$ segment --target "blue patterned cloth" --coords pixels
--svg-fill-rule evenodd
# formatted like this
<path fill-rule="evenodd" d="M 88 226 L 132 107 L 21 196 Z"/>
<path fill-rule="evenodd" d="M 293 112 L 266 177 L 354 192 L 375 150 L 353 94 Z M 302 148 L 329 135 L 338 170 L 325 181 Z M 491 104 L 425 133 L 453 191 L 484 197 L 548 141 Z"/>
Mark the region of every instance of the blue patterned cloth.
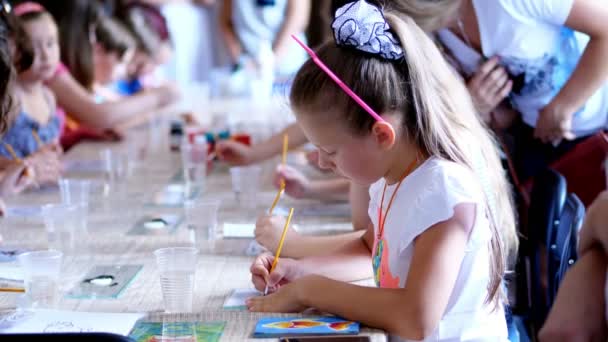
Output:
<path fill-rule="evenodd" d="M 337 10 L 335 16 L 332 26 L 336 43 L 340 46 L 349 46 L 371 54 L 378 55 L 387 60 L 398 60 L 404 58 L 404 52 L 399 42 L 390 31 L 390 28 L 384 17 L 380 8 L 363 0 L 359 0 L 347 4 Z"/>
<path fill-rule="evenodd" d="M 20 112 L 7 132 L 2 138 L 2 144 L 0 144 L 0 155 L 7 158 L 12 159 L 11 155 L 6 148 L 4 144 L 9 144 L 14 150 L 16 154 L 19 158 L 24 158 L 37 151 L 40 147 L 33 135 L 33 131 L 37 132 L 41 140 L 46 144 L 52 143 L 58 139 L 60 132 L 60 124 L 59 119 L 54 113 L 47 124 L 42 125 L 33 119 L 24 112 Z"/>

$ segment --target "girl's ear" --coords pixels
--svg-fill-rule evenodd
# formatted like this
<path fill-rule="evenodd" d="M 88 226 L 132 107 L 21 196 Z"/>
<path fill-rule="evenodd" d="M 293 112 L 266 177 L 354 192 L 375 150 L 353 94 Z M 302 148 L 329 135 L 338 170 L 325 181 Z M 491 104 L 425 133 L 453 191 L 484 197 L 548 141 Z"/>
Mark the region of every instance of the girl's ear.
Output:
<path fill-rule="evenodd" d="M 380 148 L 386 150 L 391 148 L 395 144 L 396 140 L 396 135 L 395 131 L 393 127 L 390 122 L 384 121 L 377 121 L 372 128 L 372 134 L 376 142 Z"/>

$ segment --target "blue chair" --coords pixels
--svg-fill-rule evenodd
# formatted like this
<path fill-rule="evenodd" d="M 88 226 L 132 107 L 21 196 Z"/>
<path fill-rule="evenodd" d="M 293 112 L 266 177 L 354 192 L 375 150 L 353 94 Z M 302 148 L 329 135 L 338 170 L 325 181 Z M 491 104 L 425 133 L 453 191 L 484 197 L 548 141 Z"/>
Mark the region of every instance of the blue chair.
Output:
<path fill-rule="evenodd" d="M 522 319 L 530 329 L 530 335 L 534 337 L 542 327 L 554 301 L 560 284 L 566 272 L 577 260 L 577 254 L 578 232 L 584 220 L 585 207 L 576 195 L 567 193 L 567 186 L 565 178 L 556 171 L 549 169 L 535 178 L 534 186 L 531 192 L 527 226 L 528 238 L 522 241 L 520 259 L 524 272 L 520 267 L 518 277 L 523 277 L 527 290 L 527 303 L 525 310 L 519 312 Z"/>

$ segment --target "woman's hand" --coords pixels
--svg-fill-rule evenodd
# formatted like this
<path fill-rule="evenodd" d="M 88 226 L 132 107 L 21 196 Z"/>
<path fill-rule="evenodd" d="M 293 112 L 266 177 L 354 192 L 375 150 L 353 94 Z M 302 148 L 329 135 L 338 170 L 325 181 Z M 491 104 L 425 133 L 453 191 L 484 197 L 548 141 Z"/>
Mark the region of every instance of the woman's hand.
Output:
<path fill-rule="evenodd" d="M 510 93 L 513 85 L 506 70 L 499 63 L 499 58 L 495 56 L 491 58 L 481 65 L 477 71 L 467 83 L 467 87 L 472 98 L 475 106 L 479 114 L 485 119 L 489 117 L 489 113 L 495 109 Z"/>
<path fill-rule="evenodd" d="M 550 104 L 541 110 L 538 117 L 534 133 L 534 136 L 542 141 L 542 142 L 547 143 L 559 142 L 563 139 L 571 140 L 576 138 L 572 131 L 572 120 L 574 112 L 566 109 L 560 109 L 555 107 Z"/>

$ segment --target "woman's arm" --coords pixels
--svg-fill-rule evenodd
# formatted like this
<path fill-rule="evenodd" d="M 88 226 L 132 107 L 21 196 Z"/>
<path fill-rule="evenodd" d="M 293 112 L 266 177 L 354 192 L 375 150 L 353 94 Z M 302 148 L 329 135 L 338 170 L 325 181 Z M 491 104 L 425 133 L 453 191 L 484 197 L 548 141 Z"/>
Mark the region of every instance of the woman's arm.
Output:
<path fill-rule="evenodd" d="M 608 191 L 605 191 L 600 194 L 588 208 L 583 226 L 580 232 L 579 249 L 579 254 L 583 254 L 592 249 L 597 248 L 602 251 L 608 256 L 608 229 L 606 229 L 606 224 L 608 221 Z"/>
<path fill-rule="evenodd" d="M 273 50 L 276 58 L 280 59 L 285 52 L 290 48 L 291 40 L 290 35 L 304 32 L 309 23 L 311 7 L 311 3 L 310 0 L 289 0 L 288 3 L 285 15 L 285 19 L 273 43 Z"/>
<path fill-rule="evenodd" d="M 380 328 L 405 339 L 422 340 L 435 330 L 445 310 L 456 282 L 464 254 L 466 243 L 475 218 L 475 204 L 461 204 L 456 206 L 454 216 L 450 219 L 435 225 L 416 238 L 413 257 L 404 288 L 399 289 L 373 288 L 358 286 L 318 276 L 307 277 L 283 287 L 276 293 L 270 296 L 254 298 L 249 302 L 249 308 L 254 311 L 281 312 L 290 311 L 311 307 L 371 326 Z M 485 285 L 480 285 L 480 291 L 485 290 Z M 319 267 L 323 267 L 323 258 Z"/>
<path fill-rule="evenodd" d="M 606 274 L 606 258 L 603 252 L 599 250 L 590 250 L 579 259 L 567 273 L 561 284 L 555 301 L 545 323 L 539 334 L 540 342 L 601 341 L 606 341 L 607 333 L 605 315 L 605 297 L 604 293 Z"/>
<path fill-rule="evenodd" d="M 234 30 L 232 19 L 232 12 L 233 0 L 224 0 L 222 2 L 219 21 L 220 31 L 229 53 L 231 58 L 234 63 L 237 63 L 242 52 L 242 47 L 238 38 Z"/>
<path fill-rule="evenodd" d="M 571 123 L 573 114 L 583 106 L 587 101 L 608 79 L 608 39 L 608 8 L 604 2 L 593 0 L 575 0 L 565 25 L 575 30 L 589 35 L 590 40 L 576 68 L 570 78 L 551 102 L 541 111 L 536 132 L 536 136 L 546 141 L 563 137 L 572 138 Z"/>
<path fill-rule="evenodd" d="M 63 73 L 54 77 L 48 84 L 55 96 L 59 105 L 64 108 L 69 115 L 72 116 L 80 122 L 88 126 L 100 129 L 108 129 L 127 121 L 136 115 L 143 113 L 148 113 L 172 102 L 177 98 L 177 92 L 169 87 L 163 87 L 143 92 L 139 94 L 113 102 L 96 103 L 90 93 L 83 87 L 68 73 Z"/>

